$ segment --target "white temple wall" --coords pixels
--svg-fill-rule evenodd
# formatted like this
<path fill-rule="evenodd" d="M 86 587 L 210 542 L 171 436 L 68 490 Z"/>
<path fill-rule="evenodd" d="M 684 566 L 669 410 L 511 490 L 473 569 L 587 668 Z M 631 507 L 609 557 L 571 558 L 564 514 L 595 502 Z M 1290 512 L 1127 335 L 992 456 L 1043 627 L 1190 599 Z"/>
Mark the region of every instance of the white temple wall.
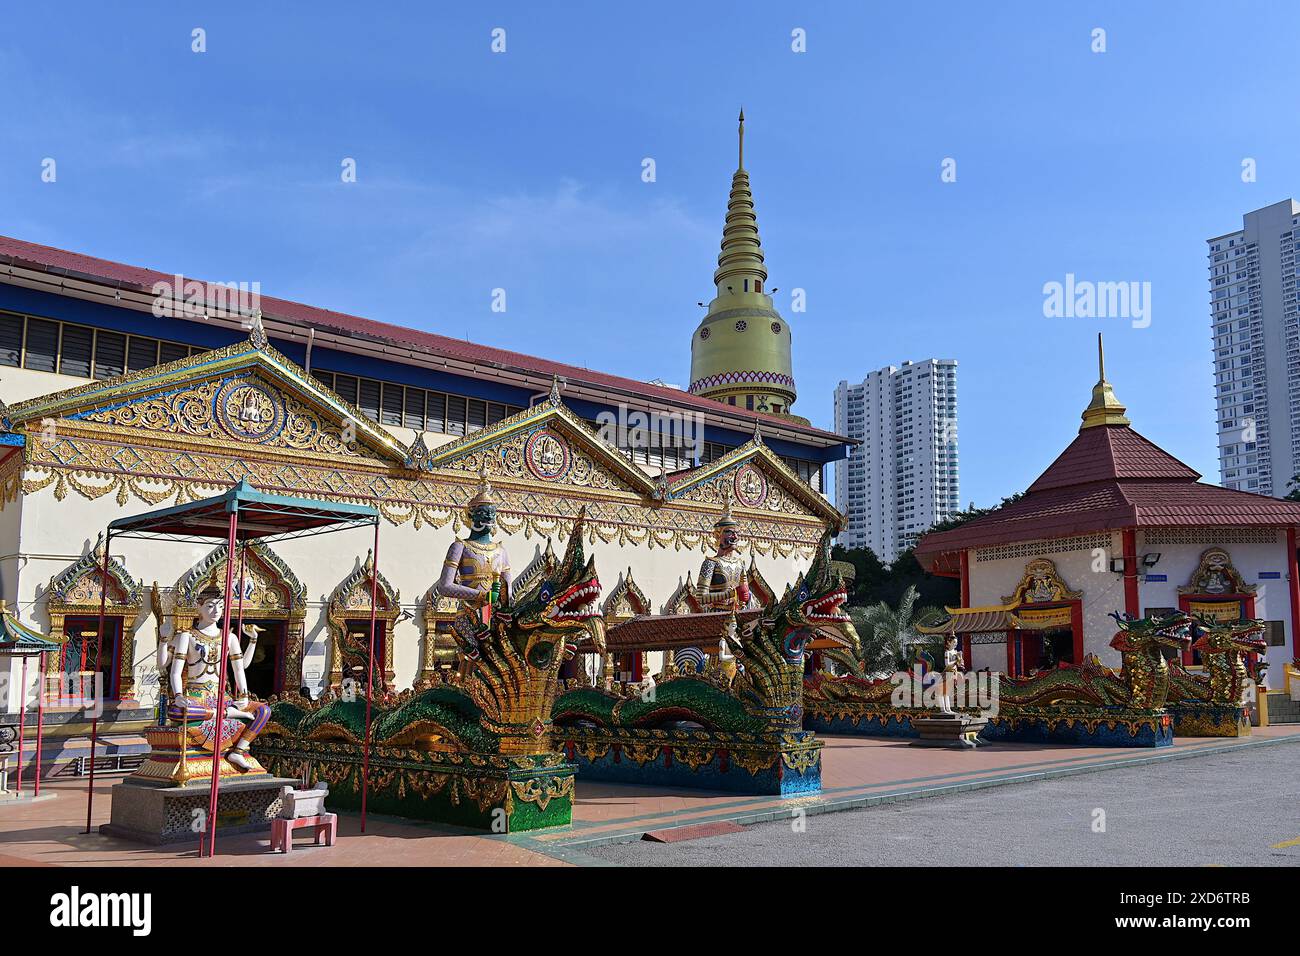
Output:
<path fill-rule="evenodd" d="M 1231 538 L 1216 537 L 1211 533 L 1195 535 L 1198 540 L 1177 544 L 1161 544 L 1158 532 L 1154 533 L 1155 543 L 1147 543 L 1148 535 L 1140 531 L 1137 536 L 1139 561 L 1144 553 L 1160 552 L 1161 560 L 1149 571 L 1167 576 L 1165 583 L 1139 579 L 1140 608 L 1178 607 L 1178 587 L 1188 585 L 1198 567 L 1202 553 L 1209 547 L 1221 547 L 1229 553 L 1234 565 L 1246 584 L 1255 586 L 1255 616 L 1262 620 L 1281 621 L 1286 635 L 1286 645 L 1270 647 L 1268 657 L 1274 686 L 1280 682 L 1282 665 L 1292 659 L 1291 612 L 1285 530 L 1277 530 L 1274 542 L 1231 543 Z M 1275 579 L 1260 575 L 1278 573 Z"/>
<path fill-rule="evenodd" d="M 1196 534 L 1186 543 L 1166 544 L 1158 532 L 1138 532 L 1136 553 L 1139 563 L 1139 614 L 1155 608 L 1178 608 L 1179 588 L 1190 583 L 1204 551 L 1213 545 L 1226 549 L 1247 585 L 1256 585 L 1256 617 L 1283 622 L 1287 645 L 1271 647 L 1267 658 L 1275 676 L 1292 656 L 1289 583 L 1285 531 L 1277 531 L 1273 542 L 1225 543 L 1211 532 Z M 1096 564 L 1091 549 L 1051 552 L 980 562 L 971 551 L 970 605 L 979 606 L 1000 604 L 1003 597 L 1011 594 L 1023 575 L 1026 562 L 1040 556 L 1054 561 L 1061 577 L 1070 589 L 1083 592 L 1084 652 L 1097 655 L 1106 666 L 1119 667 L 1120 655 L 1108 646 L 1117 629 L 1109 613 L 1125 611 L 1123 578 L 1109 570 L 1110 559 L 1121 555 L 1121 533 L 1110 535 L 1111 547 Z M 1006 659 L 1004 644 L 972 646 L 972 663 L 975 668 L 1005 669 Z M 1160 552 L 1160 561 L 1148 570 L 1140 565 L 1143 554 Z M 1146 580 L 1147 573 L 1166 576 L 1164 582 Z M 1281 575 L 1275 579 L 1260 577 L 1272 573 Z"/>
<path fill-rule="evenodd" d="M 7 551 L 22 553 L 22 560 L 6 562 L 6 594 L 17 601 L 22 619 L 43 633 L 49 630 L 42 596 L 51 578 L 82 556 L 111 519 L 150 510 L 135 499 L 120 508 L 111 493 L 93 502 L 72 491 L 59 502 L 51 486 L 7 505 L 0 515 L 0 531 L 21 524 L 20 544 Z M 385 522 L 380 525 L 379 570 L 400 593 L 402 605 L 415 617 L 397 624 L 394 634 L 394 667 L 398 689 L 411 686 L 420 669 L 423 631 L 422 606 L 425 595 L 440 573 L 446 552 L 455 535 L 451 527 L 415 529 L 412 523 L 396 526 Z M 306 586 L 308 603 L 305 625 L 304 679 L 315 694 L 322 690 L 328 677 L 328 632 L 324 606 L 335 587 L 352 573 L 373 543 L 373 530 L 364 528 L 275 543 L 270 546 Z M 696 575 L 704 552 L 616 545 L 599 542 L 585 545 L 594 556 L 606 596 L 628 568 L 657 613 L 687 574 Z M 171 588 L 191 566 L 203 559 L 219 542 L 187 543 L 115 539 L 111 554 L 122 561 L 130 574 L 148 586 L 156 580 L 163 589 Z M 139 698 L 149 701 L 156 699 L 154 619 L 143 608 L 137 620 L 134 653 Z M 779 595 L 809 563 L 808 559 L 758 556 L 758 568 Z M 545 539 L 520 535 L 502 535 L 515 573 L 521 572 L 545 544 Z M 562 555 L 568 536 L 555 539 L 554 550 Z M 651 655 L 652 668 L 658 663 L 658 655 Z"/>
<path fill-rule="evenodd" d="M 1085 654 L 1095 654 L 1106 665 L 1119 667 L 1119 654 L 1108 646 L 1116 628 L 1110 612 L 1124 610 L 1124 591 L 1121 577 L 1109 571 L 1109 559 L 1119 554 L 1120 534 L 1109 535 L 1110 547 L 1098 559 L 1093 547 L 1067 551 L 1039 553 L 980 562 L 973 550 L 970 555 L 970 606 L 997 605 L 1003 603 L 1003 598 L 1013 593 L 1023 577 L 1026 563 L 1037 558 L 1048 558 L 1054 562 L 1059 575 L 1069 589 L 1083 592 L 1082 607 Z M 972 664 L 976 669 L 987 667 L 997 670 L 1006 670 L 1005 644 L 972 646 Z M 1105 549 L 1106 536 L 1102 534 L 1100 548 Z"/>

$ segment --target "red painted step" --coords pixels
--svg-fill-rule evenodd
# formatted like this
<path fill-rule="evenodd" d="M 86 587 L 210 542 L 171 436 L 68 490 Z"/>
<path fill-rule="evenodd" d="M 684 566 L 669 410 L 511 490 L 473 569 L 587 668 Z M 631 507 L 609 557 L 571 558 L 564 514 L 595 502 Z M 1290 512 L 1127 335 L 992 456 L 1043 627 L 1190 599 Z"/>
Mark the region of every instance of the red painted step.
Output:
<path fill-rule="evenodd" d="M 701 838 L 739 832 L 745 828 L 735 823 L 728 821 L 719 821 L 648 831 L 643 834 L 642 840 L 661 843 L 676 843 Z"/>

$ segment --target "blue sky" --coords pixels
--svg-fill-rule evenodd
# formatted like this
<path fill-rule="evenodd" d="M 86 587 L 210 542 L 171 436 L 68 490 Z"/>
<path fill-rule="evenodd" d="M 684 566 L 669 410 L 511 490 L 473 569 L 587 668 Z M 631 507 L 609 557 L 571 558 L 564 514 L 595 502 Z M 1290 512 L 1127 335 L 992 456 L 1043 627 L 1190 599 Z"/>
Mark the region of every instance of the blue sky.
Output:
<path fill-rule="evenodd" d="M 1204 239 L 1238 228 L 1242 213 L 1300 193 L 1294 42 L 1300 22 L 1294 3 L 1256 3 L 1231 11 L 1220 3 L 794 4 L 750 3 L 309 4 L 291 11 L 243 2 L 10 5 L 0 39 L 0 233 L 211 280 L 261 282 L 263 292 L 637 377 L 686 384 L 691 333 L 708 298 L 735 152 L 735 111 L 747 110 L 746 152 L 775 300 L 793 327 L 799 413 L 829 426 L 833 385 L 886 364 L 932 356 L 958 358 L 962 500 L 988 504 L 1027 485 L 1072 438 L 1095 376 L 1094 334 L 1106 332 L 1109 376 L 1138 430 L 1217 481 Z M 1043 283 L 1079 279 L 1151 282 L 1151 325 L 1138 329 L 1127 319 L 1044 318 Z M 807 312 L 791 314 L 788 290 L 806 289 Z M 507 289 L 507 312 L 491 312 L 491 289 Z M 57 183 L 40 182 L 43 158 L 57 160 Z M 340 182 L 343 158 L 356 159 L 358 182 Z M 207 53 L 191 52 L 193 28 L 206 30 Z M 1241 161 L 1257 160 L 1257 182 L 1242 183 Z M 491 30 L 505 28 L 506 53 L 491 52 Z M 955 158 L 957 182 L 941 182 L 940 164 Z M 656 160 L 657 181 L 641 181 L 643 158 Z M 806 30 L 806 53 L 791 51 L 793 29 Z M 1106 53 L 1090 51 L 1096 27 L 1106 30 Z"/>

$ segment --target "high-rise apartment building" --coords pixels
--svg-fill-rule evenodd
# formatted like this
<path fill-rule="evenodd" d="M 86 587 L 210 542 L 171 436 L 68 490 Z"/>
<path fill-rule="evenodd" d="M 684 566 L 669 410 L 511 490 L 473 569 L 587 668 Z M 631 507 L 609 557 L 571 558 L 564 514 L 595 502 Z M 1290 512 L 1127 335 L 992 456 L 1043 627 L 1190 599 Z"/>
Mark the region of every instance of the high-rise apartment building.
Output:
<path fill-rule="evenodd" d="M 835 464 L 835 504 L 849 519 L 837 542 L 846 547 L 868 547 L 883 560 L 890 563 L 936 522 L 959 510 L 959 466 L 957 446 L 957 417 L 956 360 L 928 359 L 872 371 L 861 384 L 838 383 L 834 399 L 836 432 L 860 441 L 847 458 Z"/>
<path fill-rule="evenodd" d="M 1207 240 L 1221 483 L 1224 487 L 1280 497 L 1286 495 L 1291 477 L 1300 471 L 1300 315 L 1298 311 L 1296 260 L 1300 245 L 1300 205 L 1289 199 L 1245 214 L 1241 230 Z"/>

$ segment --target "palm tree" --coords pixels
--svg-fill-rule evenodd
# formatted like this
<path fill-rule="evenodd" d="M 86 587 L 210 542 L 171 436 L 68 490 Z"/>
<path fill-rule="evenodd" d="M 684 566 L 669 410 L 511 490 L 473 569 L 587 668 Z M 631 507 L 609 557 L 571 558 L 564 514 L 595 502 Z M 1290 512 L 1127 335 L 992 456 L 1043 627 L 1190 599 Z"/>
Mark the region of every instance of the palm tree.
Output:
<path fill-rule="evenodd" d="M 861 657 L 864 673 L 874 676 L 888 674 L 907 667 L 911 657 L 913 645 L 921 639 L 915 629 L 914 611 L 918 595 L 916 587 L 909 585 L 895 610 L 883 601 L 871 606 L 850 608 L 850 614 L 860 637 L 862 652 Z"/>

